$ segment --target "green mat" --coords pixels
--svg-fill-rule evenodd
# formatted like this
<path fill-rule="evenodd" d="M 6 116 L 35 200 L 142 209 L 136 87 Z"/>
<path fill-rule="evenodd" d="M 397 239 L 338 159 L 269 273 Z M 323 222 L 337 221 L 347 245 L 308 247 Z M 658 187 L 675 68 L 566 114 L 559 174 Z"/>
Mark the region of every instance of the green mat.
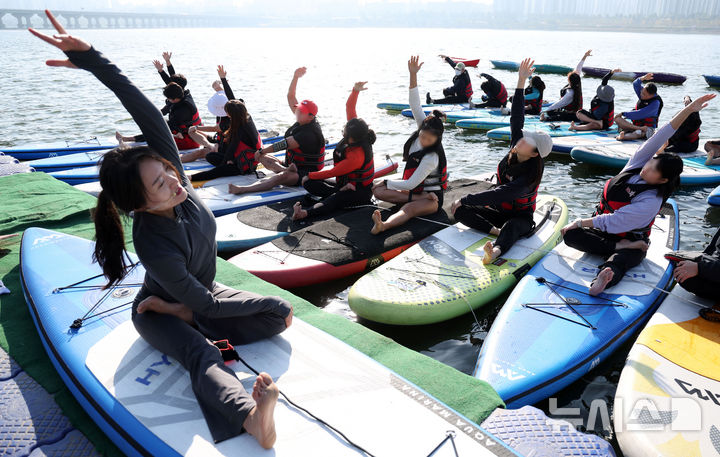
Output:
<path fill-rule="evenodd" d="M 494 390 L 487 384 L 428 357 L 408 349 L 377 333 L 337 315 L 326 313 L 313 305 L 218 258 L 217 281 L 229 286 L 268 295 L 278 295 L 287 299 L 293 304 L 296 316 L 356 348 L 424 389 L 457 411 L 479 423 L 503 403 Z M 54 369 L 40 341 L 23 296 L 19 276 L 19 256 L 20 236 L 0 243 L 0 278 L 13 293 L 0 296 L 0 344 L 22 367 L 31 376 L 52 394 L 72 423 L 90 439 L 103 455 L 123 455 L 91 420 L 74 399 Z M 96 199 L 43 173 L 30 173 L 0 177 L 0 235 L 18 233 L 31 226 L 38 226 L 92 239 L 94 230 L 89 211 L 95 204 Z"/>

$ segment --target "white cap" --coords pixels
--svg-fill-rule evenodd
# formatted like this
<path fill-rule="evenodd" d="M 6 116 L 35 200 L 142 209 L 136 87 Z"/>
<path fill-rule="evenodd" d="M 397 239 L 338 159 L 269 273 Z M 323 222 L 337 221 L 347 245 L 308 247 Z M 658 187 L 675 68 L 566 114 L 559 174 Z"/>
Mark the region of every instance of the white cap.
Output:
<path fill-rule="evenodd" d="M 224 92 L 218 90 L 208 101 L 208 110 L 214 115 L 219 117 L 223 117 L 227 116 L 224 107 L 228 101 L 227 97 Z"/>
<path fill-rule="evenodd" d="M 539 154 L 543 158 L 545 158 L 551 153 L 553 144 L 552 139 L 549 134 L 539 131 L 531 131 L 526 129 L 522 129 L 523 137 L 526 141 L 537 149 Z"/>

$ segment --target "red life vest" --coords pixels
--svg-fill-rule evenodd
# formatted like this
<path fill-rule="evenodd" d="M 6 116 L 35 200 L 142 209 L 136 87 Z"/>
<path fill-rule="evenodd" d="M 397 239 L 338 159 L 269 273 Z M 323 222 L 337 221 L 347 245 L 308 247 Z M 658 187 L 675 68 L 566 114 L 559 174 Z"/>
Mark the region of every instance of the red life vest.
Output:
<path fill-rule="evenodd" d="M 688 141 L 692 143 L 697 142 L 699 139 L 699 135 L 701 130 L 702 129 L 698 128 L 688 135 Z"/>
<path fill-rule="evenodd" d="M 433 152 L 437 154 L 439 158 L 438 167 L 429 175 L 425 179 L 422 183 L 410 191 L 411 194 L 417 194 L 422 193 L 425 187 L 440 187 L 442 191 L 447 189 L 448 176 L 446 158 L 442 144 L 438 141 L 438 145 L 428 148 L 424 148 L 411 154 L 409 150 L 412 145 L 419 136 L 419 131 L 415 131 L 406 142 L 404 146 L 404 155 L 405 167 L 403 171 L 403 180 L 409 179 L 414 173 L 425 155 Z"/>
<path fill-rule="evenodd" d="M 595 112 L 604 104 L 609 105 L 608 112 L 601 118 L 597 120 L 603 121 L 603 125 L 607 125 L 607 128 L 610 128 L 614 123 L 614 102 L 604 102 L 600 100 L 595 96 L 591 102 L 591 112 L 596 119 Z"/>
<path fill-rule="evenodd" d="M 647 100 L 639 99 L 635 106 L 635 110 L 641 109 L 647 106 L 655 100 L 659 101 L 660 105 L 656 114 L 658 115 L 632 121 L 634 125 L 639 126 L 646 126 L 656 128 L 658 124 L 658 120 L 663 106 L 663 101 L 661 97 L 657 95 Z"/>
<path fill-rule="evenodd" d="M 617 210 L 631 203 L 632 199 L 636 196 L 645 191 L 659 188 L 659 186 L 642 183 L 631 184 L 627 182 L 631 177 L 636 176 L 640 173 L 641 168 L 634 168 L 636 169 L 627 170 L 608 180 L 605 184 L 599 204 L 597 206 L 593 216 L 604 214 L 612 214 Z M 630 232 L 625 232 L 616 235 L 622 238 L 639 237 L 647 239 L 650 235 L 654 220 L 650 225 Z"/>
<path fill-rule="evenodd" d="M 576 112 L 582 109 L 583 103 L 583 99 L 581 91 L 579 94 L 574 94 L 578 97 L 573 96 L 573 101 L 569 104 L 559 110 L 570 112 Z M 567 85 L 560 90 L 561 99 L 563 97 L 570 88 L 571 86 Z M 577 104 L 576 100 L 577 98 Z"/>
<path fill-rule="evenodd" d="M 199 113 L 196 109 L 189 125 L 183 124 L 181 124 L 177 126 L 178 130 L 173 132 L 173 133 L 177 133 L 178 131 L 184 135 L 186 135 L 188 130 L 190 126 L 193 126 L 202 125 L 202 121 L 199 115 Z"/>
<path fill-rule="evenodd" d="M 262 149 L 262 138 L 258 132 L 256 143 L 252 146 L 248 145 L 241 141 L 239 141 L 235 151 L 232 152 L 236 165 L 242 174 L 247 174 L 255 171 L 258 163 L 255 158 L 255 154 L 257 150 Z"/>
<path fill-rule="evenodd" d="M 536 200 L 540 182 L 526 194 L 520 196 L 511 202 L 502 202 L 500 205 L 502 210 L 509 211 L 534 211 L 536 207 Z M 506 184 L 512 181 L 516 177 L 510 173 L 509 159 L 510 155 L 508 153 L 501 161 L 498 165 L 496 173 L 497 175 L 498 185 Z M 542 164 L 542 159 L 538 157 L 541 162 Z M 534 158 L 529 160 L 535 160 Z"/>
<path fill-rule="evenodd" d="M 499 102 L 504 106 L 506 105 L 508 98 L 508 94 L 504 84 L 500 83 L 500 90 L 497 95 L 496 97 Z"/>
<path fill-rule="evenodd" d="M 285 161 L 286 166 L 295 163 L 300 174 L 306 174 L 312 171 L 319 171 L 324 167 L 325 147 L 325 140 L 320 127 L 316 120 L 307 124 L 301 125 L 297 123 L 290 127 L 285 134 L 285 138 L 304 130 L 308 130 L 317 137 L 318 143 L 322 145 L 318 150 L 310 151 L 304 151 L 299 148 L 287 149 Z"/>
<path fill-rule="evenodd" d="M 342 187 L 349 183 L 353 183 L 356 188 L 367 188 L 372 186 L 374 174 L 374 159 L 371 147 L 365 148 L 359 146 L 349 145 L 344 142 L 336 148 L 333 154 L 333 161 L 335 165 L 346 159 L 346 153 L 348 148 L 361 148 L 364 153 L 364 160 L 361 167 L 349 173 L 336 178 L 337 187 Z"/>

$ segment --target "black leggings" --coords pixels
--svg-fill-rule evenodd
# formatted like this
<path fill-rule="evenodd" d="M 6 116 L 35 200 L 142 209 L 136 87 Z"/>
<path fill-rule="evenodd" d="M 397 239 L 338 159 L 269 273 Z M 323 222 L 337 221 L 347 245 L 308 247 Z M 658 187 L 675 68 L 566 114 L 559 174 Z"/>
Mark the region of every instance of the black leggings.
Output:
<path fill-rule="evenodd" d="M 191 175 L 191 181 L 203 181 L 215 179 L 223 177 L 234 176 L 240 175 L 241 173 L 240 169 L 237 164 L 237 159 L 235 159 L 235 163 L 229 164 L 225 162 L 224 154 L 219 152 L 209 152 L 205 158 L 214 168 Z"/>
<path fill-rule="evenodd" d="M 322 200 L 307 208 L 308 217 L 324 215 L 331 213 L 337 210 L 353 206 L 366 205 L 371 203 L 372 192 L 370 187 L 357 187 L 355 191 L 347 190 L 343 191 L 338 189 L 336 185 L 323 180 L 314 180 L 308 179 L 303 186 L 310 194 L 321 197 Z"/>
<path fill-rule="evenodd" d="M 701 278 L 700 276 L 694 276 L 696 277 L 689 278 L 679 284 L 688 291 L 700 297 L 707 298 L 716 299 L 718 294 L 718 290 L 720 290 L 720 280 L 710 281 L 705 278 Z"/>
<path fill-rule="evenodd" d="M 503 253 L 507 252 L 517 240 L 532 233 L 535 226 L 532 212 L 521 212 L 501 211 L 493 208 L 485 207 L 474 207 L 460 206 L 456 211 L 454 216 L 456 221 L 474 229 L 488 233 L 494 227 L 500 228 L 500 232 L 494 244 Z"/>
<path fill-rule="evenodd" d="M 571 122 L 569 121 L 579 122 L 575 112 L 568 111 L 560 109 L 556 110 L 548 111 L 545 112 L 546 120 L 552 122 L 558 121 L 562 121 Z"/>
<path fill-rule="evenodd" d="M 449 104 L 466 103 L 468 102 L 468 98 L 463 96 L 457 96 L 453 95 L 440 99 L 433 99 L 433 104 Z"/>
<path fill-rule="evenodd" d="M 640 264 L 646 256 L 646 251 L 639 249 L 627 249 L 615 250 L 617 242 L 623 239 L 616 235 L 601 231 L 594 228 L 580 228 L 567 231 L 564 237 L 564 241 L 567 245 L 580 251 L 601 256 L 606 259 L 604 263 L 598 267 L 600 271 L 606 267 L 610 267 L 614 274 L 613 278 L 605 288 L 608 288 L 618 284 L 628 270 Z"/>
<path fill-rule="evenodd" d="M 500 108 L 504 106 L 504 105 L 500 103 L 501 102 L 495 99 L 489 99 L 488 101 L 478 104 L 474 104 L 472 105 L 476 108 Z"/>

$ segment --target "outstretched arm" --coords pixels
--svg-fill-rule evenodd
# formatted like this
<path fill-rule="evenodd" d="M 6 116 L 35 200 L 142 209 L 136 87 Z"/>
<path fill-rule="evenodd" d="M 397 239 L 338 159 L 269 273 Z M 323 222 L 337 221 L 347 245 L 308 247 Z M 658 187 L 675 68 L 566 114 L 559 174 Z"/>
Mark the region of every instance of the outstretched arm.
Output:
<path fill-rule="evenodd" d="M 449 57 L 442 55 L 441 56 L 451 67 L 455 68 L 456 64 L 456 62 L 454 61 Z"/>
<path fill-rule="evenodd" d="M 587 50 L 577 65 L 575 69 L 575 72 L 581 75 L 582 75 L 582 69 L 584 65 L 584 63 L 587 57 L 591 56 L 591 50 Z"/>
<path fill-rule="evenodd" d="M 346 103 L 346 116 L 348 121 L 352 119 L 357 118 L 356 106 L 359 94 L 362 90 L 363 91 L 368 89 L 364 86 L 368 82 L 356 82 L 350 94 Z"/>
<path fill-rule="evenodd" d="M 173 52 L 169 52 L 165 51 L 166 52 L 163 52 L 162 56 L 166 64 L 168 72 L 171 76 L 175 74 L 175 71 L 170 59 L 171 59 L 172 53 Z"/>
<path fill-rule="evenodd" d="M 511 109 L 511 116 L 510 120 L 511 132 L 511 144 L 513 147 L 522 136 L 522 130 L 524 126 L 525 107 L 524 104 L 524 85 L 526 80 L 531 76 L 534 71 L 534 60 L 527 58 L 520 63 L 518 74 L 518 79 Z"/>
<path fill-rule="evenodd" d="M 417 80 L 417 75 L 424 63 L 419 61 L 419 56 L 412 56 L 408 62 L 409 78 L 409 103 L 418 128 L 422 125 L 425 115 L 420 98 Z"/>
<path fill-rule="evenodd" d="M 218 65 L 217 71 L 220 78 L 223 86 L 224 92 L 228 100 L 234 100 L 236 99 L 233 92 L 226 79 L 227 73 L 222 65 Z"/>
<path fill-rule="evenodd" d="M 173 164 L 184 178 L 184 172 L 173 137 L 161 113 L 145 95 L 113 64 L 103 55 L 86 42 L 78 38 L 68 35 L 63 27 L 47 9 L 46 14 L 58 33 L 52 37 L 48 36 L 33 29 L 29 29 L 32 34 L 63 51 L 69 59 L 61 60 L 47 60 L 46 65 L 57 67 L 81 68 L 90 72 L 114 93 L 134 120 L 144 135 L 150 147 Z"/>
<path fill-rule="evenodd" d="M 305 75 L 307 71 L 306 67 L 301 67 L 296 69 L 294 73 L 293 78 L 289 87 L 287 95 L 287 99 L 290 109 L 294 114 L 298 101 L 296 95 L 297 84 L 299 79 L 300 78 Z"/>
<path fill-rule="evenodd" d="M 158 60 L 156 58 L 153 62 L 153 63 L 156 69 L 161 77 L 163 81 L 166 85 L 170 83 L 171 81 L 169 75 L 165 72 L 163 64 Z"/>

